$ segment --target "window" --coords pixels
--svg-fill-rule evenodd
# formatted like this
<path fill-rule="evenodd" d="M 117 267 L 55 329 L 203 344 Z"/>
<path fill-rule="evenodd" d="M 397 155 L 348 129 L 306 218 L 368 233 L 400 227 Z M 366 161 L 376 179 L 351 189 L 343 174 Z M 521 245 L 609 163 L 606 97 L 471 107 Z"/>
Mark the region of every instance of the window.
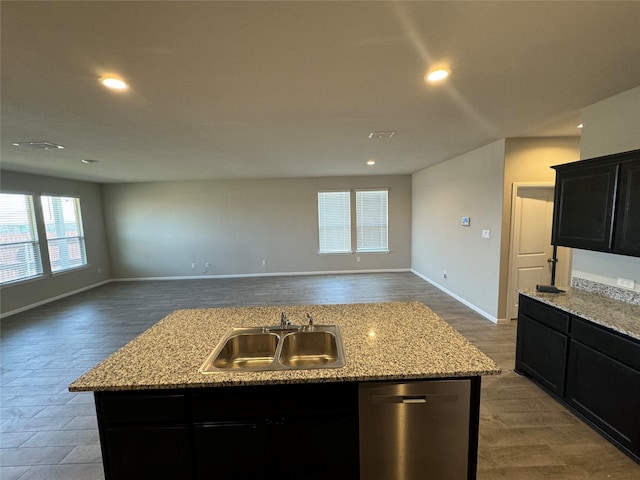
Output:
<path fill-rule="evenodd" d="M 42 196 L 41 201 L 52 274 L 58 272 L 82 266 L 87 264 L 79 198 L 74 197 Z"/>
<path fill-rule="evenodd" d="M 352 253 L 352 237 L 351 214 L 352 192 L 348 190 L 346 191 L 318 192 L 319 249 L 319 253 Z M 357 252 L 388 252 L 388 190 L 359 190 L 355 191 L 356 247 Z"/>
<path fill-rule="evenodd" d="M 0 283 L 7 283 L 39 276 L 43 273 L 36 225 L 35 220 L 33 199 L 32 195 L 1 193 L 0 198 Z"/>
<path fill-rule="evenodd" d="M 357 252 L 388 252 L 388 190 L 363 190 L 361 191 L 356 191 L 356 214 L 357 236 Z"/>
<path fill-rule="evenodd" d="M 351 222 L 350 199 L 350 191 L 332 191 L 330 192 L 318 192 L 318 212 L 319 234 L 319 253 L 351 253 Z"/>

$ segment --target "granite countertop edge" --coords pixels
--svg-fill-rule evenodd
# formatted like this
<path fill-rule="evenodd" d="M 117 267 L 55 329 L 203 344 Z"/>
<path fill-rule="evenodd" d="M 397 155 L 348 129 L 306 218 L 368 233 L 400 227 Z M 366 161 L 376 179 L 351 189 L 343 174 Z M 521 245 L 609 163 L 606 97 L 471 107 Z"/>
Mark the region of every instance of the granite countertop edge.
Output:
<path fill-rule="evenodd" d="M 640 340 L 640 305 L 629 303 L 600 294 L 571 287 L 560 287 L 565 291 L 561 293 L 543 293 L 528 289 L 519 290 L 519 293 L 571 314 L 578 316 L 593 323 L 607 328 L 636 340 Z"/>
<path fill-rule="evenodd" d="M 69 385 L 70 392 L 103 391 L 131 391 L 310 383 L 414 380 L 434 378 L 458 378 L 501 374 L 497 364 L 421 302 L 389 302 L 385 303 L 300 306 L 222 308 L 178 310 L 170 314 Z M 198 373 L 198 369 L 229 328 L 272 324 L 283 309 L 294 322 L 310 312 L 319 324 L 337 324 L 341 330 L 347 365 L 336 369 L 297 369 L 278 371 Z"/>

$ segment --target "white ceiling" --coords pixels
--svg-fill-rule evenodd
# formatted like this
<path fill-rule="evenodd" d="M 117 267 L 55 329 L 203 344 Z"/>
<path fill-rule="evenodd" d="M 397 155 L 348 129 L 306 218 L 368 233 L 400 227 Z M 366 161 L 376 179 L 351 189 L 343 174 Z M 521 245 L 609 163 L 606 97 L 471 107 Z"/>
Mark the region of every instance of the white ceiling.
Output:
<path fill-rule="evenodd" d="M 640 85 L 640 2 L 366 2 L 350 1 L 318 2 L 111 2 L 105 1 L 33 2 L 1 1 L 1 156 L 3 169 L 101 182 L 392 174 L 408 174 L 502 138 L 522 136 L 576 135 L 580 108 Z M 426 85 L 421 77 L 435 63 L 447 63 L 454 73 L 446 85 Z M 124 95 L 108 92 L 96 80 L 106 72 L 117 72 L 132 85 Z M 44 140 L 64 145 L 64 150 L 31 150 L 12 146 L 12 142 Z M 392 139 L 367 139 L 370 131 L 397 130 Z M 81 159 L 100 160 L 93 165 L 82 164 Z M 364 164 L 371 157 L 378 162 L 371 168 Z"/>

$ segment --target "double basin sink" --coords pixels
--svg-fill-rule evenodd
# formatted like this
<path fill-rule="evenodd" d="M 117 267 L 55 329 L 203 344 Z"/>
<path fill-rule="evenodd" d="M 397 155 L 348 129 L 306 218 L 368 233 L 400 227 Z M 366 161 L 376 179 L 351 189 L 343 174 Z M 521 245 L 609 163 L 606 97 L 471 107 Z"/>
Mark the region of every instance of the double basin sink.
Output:
<path fill-rule="evenodd" d="M 337 325 L 318 325 L 311 327 L 276 327 L 234 328 L 226 334 L 198 371 L 205 374 L 226 371 L 252 371 L 327 368 L 338 368 L 346 365 L 345 357 L 341 334 Z"/>

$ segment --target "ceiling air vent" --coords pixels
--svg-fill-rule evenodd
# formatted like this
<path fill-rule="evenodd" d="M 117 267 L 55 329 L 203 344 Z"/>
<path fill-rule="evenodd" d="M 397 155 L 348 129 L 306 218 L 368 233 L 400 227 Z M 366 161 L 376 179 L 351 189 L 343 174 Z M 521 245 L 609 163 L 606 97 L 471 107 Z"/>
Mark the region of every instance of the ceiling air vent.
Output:
<path fill-rule="evenodd" d="M 62 145 L 55 144 L 51 142 L 45 141 L 35 141 L 31 142 L 13 142 L 12 145 L 19 147 L 21 147 L 38 150 L 59 149 L 65 149 Z"/>
<path fill-rule="evenodd" d="M 371 132 L 368 137 L 370 139 L 380 139 L 391 138 L 398 132 L 394 131 L 381 131 L 377 132 Z"/>

